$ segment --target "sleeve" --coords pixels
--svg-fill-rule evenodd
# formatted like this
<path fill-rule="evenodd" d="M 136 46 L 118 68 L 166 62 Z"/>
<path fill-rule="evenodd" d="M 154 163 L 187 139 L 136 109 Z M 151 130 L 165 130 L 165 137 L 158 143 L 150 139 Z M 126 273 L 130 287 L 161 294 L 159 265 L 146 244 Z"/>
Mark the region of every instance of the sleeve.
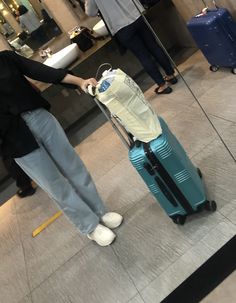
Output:
<path fill-rule="evenodd" d="M 85 0 L 85 12 L 87 15 L 92 17 L 97 16 L 98 12 L 98 8 L 96 3 L 95 0 Z"/>
<path fill-rule="evenodd" d="M 13 62 L 17 69 L 24 75 L 32 79 L 47 83 L 50 83 L 59 84 L 64 78 L 68 73 L 68 71 L 64 69 L 56 69 L 45 65 L 39 62 L 32 60 L 26 58 L 20 55 L 19 55 L 12 51 L 6 51 L 6 55 L 8 56 L 9 60 Z"/>

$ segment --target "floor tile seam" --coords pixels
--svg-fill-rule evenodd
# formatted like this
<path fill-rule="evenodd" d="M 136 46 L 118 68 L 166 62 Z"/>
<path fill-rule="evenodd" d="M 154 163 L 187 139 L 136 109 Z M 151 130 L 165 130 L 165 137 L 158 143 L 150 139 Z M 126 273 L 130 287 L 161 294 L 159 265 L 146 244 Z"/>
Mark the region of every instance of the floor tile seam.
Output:
<path fill-rule="evenodd" d="M 236 222 L 233 222 L 231 219 L 222 214 L 222 216 L 224 216 L 224 217 L 227 221 L 227 222 L 232 224 L 236 226 Z M 236 233 L 235 234 L 236 236 Z"/>
<path fill-rule="evenodd" d="M 226 218 L 227 223 L 228 223 L 232 224 L 236 226 L 236 222 L 234 222 L 229 218 L 222 214 L 221 214 L 224 218 L 225 220 Z M 236 233 L 235 234 L 236 236 Z"/>
<path fill-rule="evenodd" d="M 132 277 L 126 269 L 124 265 L 120 259 L 117 253 L 116 254 L 116 250 L 111 246 L 111 248 L 113 252 L 116 257 L 117 260 L 126 274 L 127 274 L 128 278 L 132 284 L 133 286 L 136 290 L 137 291 L 134 297 L 138 294 L 140 295 L 142 299 L 143 299 L 141 294 Z M 130 298 L 128 302 L 131 301 L 132 298 Z"/>
<path fill-rule="evenodd" d="M 123 216 L 125 215 L 134 208 L 140 203 L 141 205 L 142 200 L 149 196 L 151 194 L 150 190 L 149 192 L 147 188 L 147 192 L 148 193 L 144 194 L 144 196 L 135 202 L 133 202 L 131 206 L 127 209 L 126 210 L 123 214 Z"/>
<path fill-rule="evenodd" d="M 185 254 L 197 244 L 195 243 L 190 243 L 193 241 L 189 241 L 189 248 L 181 254 L 179 254 L 179 258 L 175 260 L 168 265 L 160 272 L 162 273 L 157 274 L 156 277 L 150 280 L 149 284 L 140 289 L 139 292 L 142 292 L 145 288 L 157 278 L 173 264 L 181 257 Z M 141 200 L 143 199 L 141 199 L 135 203 L 135 205 L 131 205 L 133 206 L 128 209 L 130 210 L 127 210 L 124 214 L 124 215 L 129 211 L 137 205 L 136 204 L 143 202 Z M 215 227 L 216 226 L 212 227 L 209 231 L 210 233 Z M 151 194 L 149 192 L 148 194 L 143 197 L 146 197 Z M 120 262 L 122 265 L 123 268 L 123 264 L 121 260 Z M 140 293 L 138 294 L 142 295 Z M 147 275 L 146 277 L 148 278 Z M 132 279 L 131 276 L 130 278 Z"/>
<path fill-rule="evenodd" d="M 122 162 L 125 158 L 125 157 L 123 158 L 117 162 L 115 163 L 114 161 L 114 165 L 107 171 L 99 177 L 93 181 L 95 181 L 95 183 L 97 183 L 109 173 L 110 173 L 111 170 Z M 90 170 L 92 176 L 93 171 L 92 173 L 92 170 Z"/>
<path fill-rule="evenodd" d="M 33 303 L 32 293 L 44 283 L 54 274 L 67 263 L 79 253 L 84 249 L 85 249 L 90 246 L 91 246 L 91 243 L 89 243 L 86 245 L 77 252 L 72 256 L 65 262 L 62 264 L 52 273 L 44 280 L 38 285 L 31 290 L 27 295 L 31 295 L 31 299 Z M 178 260 L 178 259 L 174 261 L 165 268 L 162 272 L 149 282 L 149 284 L 139 291 L 136 286 L 132 278 L 126 270 L 122 262 L 121 262 L 114 249 L 111 247 L 119 262 L 122 266 L 123 270 L 124 269 L 128 276 L 131 280 L 135 287 L 135 288 L 137 291 L 136 295 L 139 294 L 144 301 L 145 302 L 140 292 L 144 290 L 147 287 L 159 276 L 165 271 L 173 264 Z M 196 244 L 193 243 L 189 249 L 188 249 L 182 254 L 179 257 L 183 256 L 186 253 Z M 225 217 L 227 221 L 232 223 L 229 219 Z M 213 227 L 210 231 L 214 228 L 216 227 Z M 138 201 L 141 202 L 141 201 L 142 200 Z"/>
<path fill-rule="evenodd" d="M 118 261 L 121 265 L 124 271 L 125 271 L 133 285 L 137 291 L 137 292 L 134 297 L 135 297 L 138 293 L 144 302 L 146 302 L 145 301 L 141 293 L 145 288 L 146 288 L 159 276 L 171 266 L 176 262 L 178 261 L 178 259 L 174 261 L 165 268 L 162 272 L 149 282 L 150 283 L 143 288 L 144 289 L 139 290 L 138 289 L 135 284 L 135 283 L 129 273 L 125 268 L 123 264 L 120 260 L 120 259 L 116 253 L 116 252 L 113 247 L 111 247 Z M 76 253 L 69 259 L 63 264 L 58 268 L 49 276 L 36 287 L 30 291 L 30 293 L 28 295 L 30 294 L 32 302 L 34 302 L 32 297 L 32 293 L 38 288 L 45 282 L 56 272 L 69 261 L 80 252 L 84 249 L 91 245 L 91 243 L 88 243 L 86 246 L 81 249 Z M 185 251 L 180 257 L 187 253 L 195 244 L 193 244 L 190 248 Z M 229 223 L 231 221 L 227 218 L 226 218 Z M 213 227 L 210 231 L 214 228 L 216 227 Z M 129 302 L 132 298 L 128 301 Z"/>
<path fill-rule="evenodd" d="M 30 288 L 30 293 L 33 293 L 36 289 L 40 288 L 42 284 L 43 284 L 48 280 L 57 272 L 64 266 L 69 262 L 76 256 L 82 252 L 82 251 L 90 246 L 91 246 L 91 242 L 88 242 L 85 246 L 81 248 L 76 252 L 68 259 L 59 266 L 47 277 L 36 286 L 31 289 Z M 76 235 L 75 237 L 77 237 Z"/>
<path fill-rule="evenodd" d="M 191 161 L 194 157 L 195 157 L 199 155 L 205 148 L 218 139 L 220 142 L 221 142 L 216 133 L 214 137 L 214 138 L 210 140 L 209 141 L 209 142 L 204 145 L 199 151 L 190 156 Z"/>
<path fill-rule="evenodd" d="M 196 153 L 192 155 L 191 155 L 190 159 L 192 159 L 203 151 L 203 149 L 211 143 L 218 140 L 220 143 L 224 145 L 223 142 L 222 142 L 220 137 L 222 137 L 221 134 L 219 138 L 219 135 L 215 132 L 214 128 L 213 130 L 215 134 L 214 139 L 210 140 L 209 142 L 205 144 L 203 148 Z M 231 153 L 230 155 L 228 151 L 225 147 L 225 149 L 227 152 L 227 153 L 230 157 L 232 159 Z M 230 152 L 231 150 L 225 142 L 226 146 L 229 148 Z"/>
<path fill-rule="evenodd" d="M 193 99 L 192 103 L 188 105 L 186 105 L 186 109 L 193 108 L 194 108 L 194 105 L 197 105 L 199 106 L 196 108 L 200 109 L 201 112 L 207 120 L 207 122 L 209 122 L 207 118 L 208 117 L 209 119 L 209 116 L 214 116 L 213 114 L 209 113 L 206 111 L 205 110 L 201 103 L 196 101 L 196 100 Z M 182 111 L 178 113 L 176 113 L 172 118 L 171 116 L 170 121 L 174 120 L 177 117 L 181 115 L 183 115 L 183 111 Z M 202 107 L 202 108 L 198 105 L 200 103 Z M 234 123 L 236 122 L 230 121 L 228 122 Z M 211 127 L 213 126 L 210 123 Z M 214 132 L 216 131 L 213 128 Z"/>
<path fill-rule="evenodd" d="M 146 302 L 140 293 L 136 293 L 133 297 L 126 302 L 127 303 L 128 303 L 132 302 L 133 298 L 134 300 L 135 298 L 138 294 L 141 298 L 143 303 L 147 303 Z"/>
<path fill-rule="evenodd" d="M 224 117 L 218 116 L 211 112 L 211 110 L 204 109 L 206 108 L 203 106 L 207 106 L 204 104 L 201 104 L 205 102 L 203 100 L 203 102 L 200 100 L 198 100 L 205 112 L 209 115 L 218 117 L 230 122 L 235 123 L 236 123 L 236 122 L 228 119 Z M 202 98 L 204 94 L 202 95 L 200 95 L 202 96 L 198 98 L 200 99 Z"/>
<path fill-rule="evenodd" d="M 218 130 L 214 123 L 211 119 L 211 117 L 214 118 L 214 117 L 227 122 L 232 123 L 235 125 L 236 125 L 236 122 L 229 119 L 227 119 L 223 117 L 216 115 L 205 110 L 203 106 L 204 112 L 199 106 L 199 108 L 202 112 L 209 123 L 211 126 L 214 132 L 217 136 L 217 137 L 222 136 Z M 215 128 L 216 128 L 218 133 L 216 133 L 216 131 L 211 124 L 211 123 L 213 124 Z M 208 116 L 209 120 L 212 122 L 210 123 L 207 118 Z M 226 130 L 222 131 L 225 132 L 225 131 Z M 206 118 L 206 114 L 207 116 Z"/>
<path fill-rule="evenodd" d="M 224 190 L 226 190 L 224 186 L 221 184 L 217 184 L 217 186 L 219 189 L 223 191 Z M 234 192 L 232 190 L 232 188 L 231 188 L 226 189 L 230 191 L 230 193 Z M 234 198 L 234 200 L 235 200 L 235 199 Z"/>
<path fill-rule="evenodd" d="M 137 292 L 133 298 L 129 299 L 129 301 L 127 303 L 133 299 L 138 293 L 143 300 L 145 302 L 141 294 L 134 281 L 132 277 L 126 269 L 124 265 L 117 254 L 115 249 L 111 246 L 111 247 L 113 251 L 116 256 L 117 259 L 128 276 L 137 291 Z M 143 199 L 151 194 L 150 193 L 149 191 L 147 194 L 143 196 L 144 197 L 139 200 L 135 202 L 132 205 L 129 209 L 127 209 L 123 215 L 127 214 L 128 212 L 137 206 L 137 204 L 142 203 L 142 199 Z M 147 275 L 146 278 L 148 278 Z"/>
<path fill-rule="evenodd" d="M 176 114 L 174 114 L 174 115 L 170 117 L 168 124 L 177 117 L 183 114 L 184 111 L 187 110 L 192 107 L 195 102 L 196 104 L 196 101 L 194 100 L 190 103 L 192 104 L 184 105 L 182 106 L 184 107 L 180 112 L 176 112 Z M 163 116 L 161 115 L 160 115 L 161 117 Z"/>
<path fill-rule="evenodd" d="M 85 245 L 85 246 L 80 249 L 67 260 L 57 268 L 46 278 L 42 281 L 36 286 L 31 289 L 30 287 L 30 293 L 35 291 L 38 288 L 45 282 L 55 273 L 67 263 L 73 258 L 85 249 L 90 246 L 91 246 L 91 242 L 89 242 L 89 243 Z M 127 210 L 124 214 L 125 214 L 134 207 L 137 203 L 141 203 L 142 198 L 136 202 L 133 203 Z M 149 193 L 147 193 L 143 198 L 149 195 Z M 76 235 L 73 237 L 77 237 Z"/>
<path fill-rule="evenodd" d="M 194 102 L 195 103 L 197 104 L 199 109 L 205 114 L 203 115 L 207 114 L 207 116 L 214 116 L 221 119 L 235 124 L 236 122 L 231 120 L 229 120 L 223 117 L 218 116 L 212 113 L 205 109 L 204 105 L 204 101 L 201 100 L 201 98 L 209 91 L 207 91 L 202 93 L 198 96 L 199 95 L 195 95 L 198 101 L 198 103 L 195 99 Z M 211 89 L 215 88 L 213 87 L 209 88 Z M 201 106 L 198 105 L 200 104 Z"/>
<path fill-rule="evenodd" d="M 25 251 L 24 244 L 22 237 L 21 229 L 19 221 L 18 213 L 17 213 L 15 201 L 13 201 L 14 209 L 15 209 L 16 219 L 19 231 L 19 235 L 21 246 L 22 251 L 23 255 L 25 270 L 26 277 L 27 283 L 28 288 L 29 292 L 27 295 L 30 299 L 31 302 L 33 302 L 32 296 L 31 293 L 31 289 L 29 277 L 29 273 L 27 264 Z"/>
<path fill-rule="evenodd" d="M 200 98 L 202 98 L 203 95 L 207 93 L 208 90 L 213 88 L 213 86 L 209 88 L 206 88 L 206 92 L 205 90 L 201 92 L 199 92 L 193 88 L 192 89 L 192 84 L 188 84 L 190 83 L 186 80 L 185 75 L 184 78 L 190 88 L 192 92 L 191 93 L 189 89 L 186 85 L 185 83 L 185 86 L 187 90 L 188 90 L 191 95 L 191 96 L 196 104 L 201 103 Z M 197 101 L 198 99 L 198 102 Z"/>
<path fill-rule="evenodd" d="M 236 121 L 233 121 L 229 119 L 219 116 L 215 114 L 210 114 L 208 115 L 219 119 L 233 124 L 236 125 Z"/>
<path fill-rule="evenodd" d="M 215 229 L 216 225 L 210 229 L 207 233 L 208 234 L 205 234 L 203 238 L 199 239 L 200 240 L 196 243 L 192 243 L 192 245 L 190 240 L 189 244 L 190 244 L 189 248 L 185 251 L 184 250 L 183 254 L 179 255 L 179 257 L 168 265 L 167 266 L 161 273 L 157 274 L 158 275 L 154 278 L 150 280 L 149 284 L 145 286 L 141 289 L 140 288 L 140 292 L 143 292 L 146 288 L 150 286 L 151 282 L 152 283 L 165 272 L 175 263 L 179 261 L 178 260 L 186 254 L 192 249 L 193 249 L 195 245 L 198 245 L 199 241 L 200 241 L 206 237 L 207 237 L 210 232 Z M 219 221 L 219 222 L 217 225 L 221 224 L 219 223 L 224 221 Z M 182 280 L 179 285 L 183 282 Z M 191 276 L 191 273 L 190 274 Z"/>

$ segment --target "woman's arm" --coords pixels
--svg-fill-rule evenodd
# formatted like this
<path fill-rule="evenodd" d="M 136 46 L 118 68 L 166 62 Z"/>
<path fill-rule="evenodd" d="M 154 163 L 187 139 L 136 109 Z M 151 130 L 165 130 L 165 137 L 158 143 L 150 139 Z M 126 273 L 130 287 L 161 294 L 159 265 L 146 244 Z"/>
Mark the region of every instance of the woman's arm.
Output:
<path fill-rule="evenodd" d="M 88 79 L 86 80 L 82 78 L 71 75 L 69 73 L 66 69 L 56 69 L 45 65 L 39 62 L 32 60 L 26 58 L 20 55 L 19 55 L 12 51 L 4 51 L 5 54 L 10 62 L 12 62 L 22 74 L 32 79 L 37 80 L 42 82 L 58 84 L 62 83 L 69 84 L 73 84 L 81 87 L 82 90 L 86 91 L 86 89 L 89 84 L 94 85 L 98 84 L 95 79 Z"/>
<path fill-rule="evenodd" d="M 77 85 L 77 86 L 81 87 L 82 90 L 86 92 L 88 85 L 96 86 L 97 85 L 97 81 L 93 78 L 85 79 L 69 74 L 67 74 L 61 82 L 61 83 Z"/>
<path fill-rule="evenodd" d="M 98 8 L 96 3 L 95 0 L 85 0 L 85 12 L 87 15 L 92 17 L 97 16 L 98 12 Z"/>

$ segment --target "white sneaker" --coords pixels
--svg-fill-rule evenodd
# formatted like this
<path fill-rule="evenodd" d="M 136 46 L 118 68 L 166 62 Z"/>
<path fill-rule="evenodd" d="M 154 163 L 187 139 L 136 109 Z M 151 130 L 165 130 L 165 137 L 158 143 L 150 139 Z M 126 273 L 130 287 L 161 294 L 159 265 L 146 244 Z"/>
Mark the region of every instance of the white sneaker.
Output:
<path fill-rule="evenodd" d="M 87 235 L 87 237 L 91 240 L 95 241 L 98 245 L 103 246 L 107 246 L 111 244 L 114 240 L 116 237 L 115 233 L 114 233 L 108 228 L 100 224 L 98 224 L 98 225 L 93 232 Z"/>
<path fill-rule="evenodd" d="M 123 218 L 120 214 L 113 212 L 109 212 L 105 214 L 101 219 L 102 223 L 104 223 L 104 225 L 111 229 L 118 228 L 116 227 L 120 226 L 123 220 Z"/>

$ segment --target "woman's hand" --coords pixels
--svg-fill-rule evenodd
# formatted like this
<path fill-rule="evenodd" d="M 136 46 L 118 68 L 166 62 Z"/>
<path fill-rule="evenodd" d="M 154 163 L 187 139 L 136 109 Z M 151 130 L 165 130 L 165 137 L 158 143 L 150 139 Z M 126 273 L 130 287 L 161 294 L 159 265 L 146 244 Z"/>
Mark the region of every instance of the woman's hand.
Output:
<path fill-rule="evenodd" d="M 71 84 L 79 86 L 84 92 L 87 92 L 87 88 L 90 84 L 91 85 L 94 87 L 99 83 L 93 78 L 85 79 L 69 74 L 68 73 L 62 81 L 62 83 Z"/>
<path fill-rule="evenodd" d="M 90 84 L 91 85 L 94 87 L 99 83 L 95 80 L 97 79 L 91 78 L 87 79 L 81 79 L 81 83 L 80 85 L 81 89 L 85 92 L 87 92 L 87 88 Z"/>

